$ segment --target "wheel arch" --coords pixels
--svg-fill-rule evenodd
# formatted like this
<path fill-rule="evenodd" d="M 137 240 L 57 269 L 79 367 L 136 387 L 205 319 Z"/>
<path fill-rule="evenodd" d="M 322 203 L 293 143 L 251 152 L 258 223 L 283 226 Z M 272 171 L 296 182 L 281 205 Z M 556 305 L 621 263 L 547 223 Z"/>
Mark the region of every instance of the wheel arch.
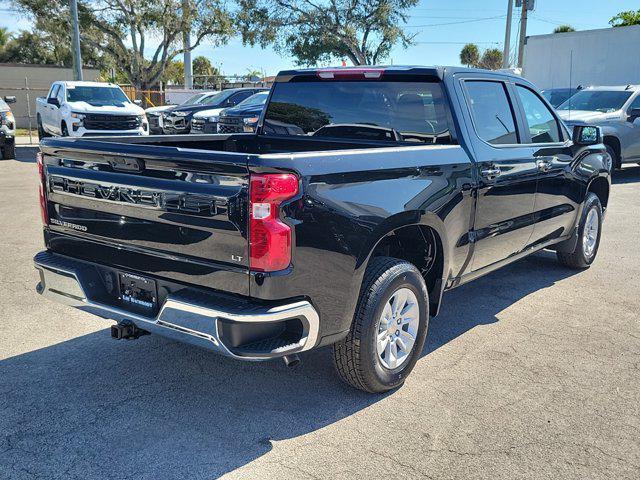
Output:
<path fill-rule="evenodd" d="M 591 180 L 588 185 L 587 190 L 585 195 L 591 192 L 595 194 L 599 199 L 604 211 L 607 208 L 610 191 L 610 187 L 609 182 L 606 178 L 602 176 L 598 176 Z"/>
<path fill-rule="evenodd" d="M 614 168 L 620 168 L 622 161 L 622 157 L 621 142 L 616 136 L 611 134 L 605 133 L 603 137 L 603 143 L 611 147 L 614 151 L 617 157 L 613 159 Z"/>
<path fill-rule="evenodd" d="M 397 225 L 373 236 L 374 241 L 369 242 L 369 246 L 359 262 L 360 268 L 363 272 L 374 257 L 385 256 L 397 258 L 408 261 L 416 266 L 425 280 L 429 294 L 429 303 L 430 313 L 433 317 L 438 313 L 445 284 L 445 276 L 448 269 L 449 260 L 447 239 L 443 223 L 436 215 L 428 214 L 416 222 L 409 222 Z"/>

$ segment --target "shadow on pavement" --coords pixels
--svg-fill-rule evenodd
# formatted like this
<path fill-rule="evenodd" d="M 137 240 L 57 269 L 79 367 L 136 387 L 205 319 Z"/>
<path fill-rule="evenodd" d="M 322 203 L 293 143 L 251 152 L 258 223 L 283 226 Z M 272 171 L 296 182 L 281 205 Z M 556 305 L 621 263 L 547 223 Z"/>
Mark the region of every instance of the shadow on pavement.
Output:
<path fill-rule="evenodd" d="M 260 364 L 242 363 L 152 336 L 133 342 L 111 340 L 107 329 L 0 361 L 0 478 L 28 478 L 32 475 L 45 478 L 214 478 L 243 466 L 271 450 L 273 441 L 294 438 L 330 425 L 386 398 L 362 393 L 344 386 L 335 376 L 329 349 L 306 353 L 301 369 L 289 372 L 281 361 Z M 551 253 L 545 252 L 524 260 L 491 275 L 446 294 L 442 314 L 432 320 L 422 362 L 429 362 L 428 354 L 477 326 L 495 323 L 498 312 L 532 293 L 574 273 L 559 266 Z"/>
<path fill-rule="evenodd" d="M 27 163 L 36 163 L 36 154 L 40 148 L 36 146 L 26 146 L 16 145 L 16 156 L 15 160 L 20 162 Z"/>
<path fill-rule="evenodd" d="M 612 183 L 615 184 L 640 183 L 640 166 L 634 166 L 632 167 L 626 166 L 619 170 L 616 170 L 613 174 Z"/>

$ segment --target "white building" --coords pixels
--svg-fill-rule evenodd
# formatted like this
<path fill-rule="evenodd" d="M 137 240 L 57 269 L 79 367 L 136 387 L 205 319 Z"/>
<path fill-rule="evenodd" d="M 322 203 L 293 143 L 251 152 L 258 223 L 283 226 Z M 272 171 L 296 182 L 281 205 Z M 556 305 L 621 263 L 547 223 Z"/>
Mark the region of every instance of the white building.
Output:
<path fill-rule="evenodd" d="M 541 89 L 560 88 L 595 85 L 617 85 L 640 84 L 640 25 L 631 26 L 532 36 L 527 37 L 524 56 L 523 75 Z"/>

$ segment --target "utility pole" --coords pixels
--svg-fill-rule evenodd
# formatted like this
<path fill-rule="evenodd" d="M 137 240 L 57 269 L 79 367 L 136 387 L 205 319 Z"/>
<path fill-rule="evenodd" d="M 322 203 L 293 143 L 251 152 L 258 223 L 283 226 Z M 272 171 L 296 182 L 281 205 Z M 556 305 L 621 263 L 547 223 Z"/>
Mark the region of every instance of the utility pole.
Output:
<path fill-rule="evenodd" d="M 185 89 L 193 89 L 193 73 L 191 53 L 191 41 L 190 30 L 191 26 L 190 15 L 190 9 L 189 0 L 182 0 L 183 14 L 183 22 L 184 26 L 183 35 L 183 42 L 184 54 L 183 58 L 185 83 Z"/>
<path fill-rule="evenodd" d="M 520 29 L 519 43 L 518 56 L 518 67 L 521 68 L 523 67 L 523 63 L 524 49 L 526 37 L 526 33 L 528 12 L 528 0 L 522 0 L 521 20 Z"/>
<path fill-rule="evenodd" d="M 506 24 L 505 37 L 503 53 L 503 68 L 509 68 L 510 61 L 509 57 L 510 53 L 511 27 L 512 27 L 513 3 L 513 0 L 508 0 L 508 10 Z"/>
<path fill-rule="evenodd" d="M 81 81 L 83 80 L 82 65 L 82 61 L 80 47 L 80 36 L 77 6 L 77 0 L 70 0 L 70 7 L 72 30 L 73 63 L 74 76 L 74 80 Z"/>

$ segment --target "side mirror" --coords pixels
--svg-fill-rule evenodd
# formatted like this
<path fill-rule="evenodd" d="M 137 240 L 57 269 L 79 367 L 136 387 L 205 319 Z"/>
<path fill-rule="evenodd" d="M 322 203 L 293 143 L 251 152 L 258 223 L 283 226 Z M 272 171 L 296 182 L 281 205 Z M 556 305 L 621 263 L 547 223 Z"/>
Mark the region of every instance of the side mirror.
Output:
<path fill-rule="evenodd" d="M 5 96 L 4 99 L 5 103 L 9 104 L 13 104 L 16 103 L 16 97 L 14 96 Z"/>
<path fill-rule="evenodd" d="M 49 98 L 47 99 L 47 103 L 53 105 L 57 107 L 60 107 L 60 104 L 58 99 L 54 97 L 53 98 Z"/>
<path fill-rule="evenodd" d="M 142 101 L 138 99 L 135 99 L 133 102 L 134 104 L 139 106 L 142 105 Z"/>
<path fill-rule="evenodd" d="M 595 126 L 578 125 L 574 127 L 573 134 L 573 143 L 576 145 L 586 146 L 590 145 L 594 145 L 602 143 L 602 136 L 600 128 Z"/>
<path fill-rule="evenodd" d="M 632 123 L 638 118 L 640 117 L 640 108 L 634 108 L 629 111 L 628 112 L 628 116 L 627 120 Z"/>

